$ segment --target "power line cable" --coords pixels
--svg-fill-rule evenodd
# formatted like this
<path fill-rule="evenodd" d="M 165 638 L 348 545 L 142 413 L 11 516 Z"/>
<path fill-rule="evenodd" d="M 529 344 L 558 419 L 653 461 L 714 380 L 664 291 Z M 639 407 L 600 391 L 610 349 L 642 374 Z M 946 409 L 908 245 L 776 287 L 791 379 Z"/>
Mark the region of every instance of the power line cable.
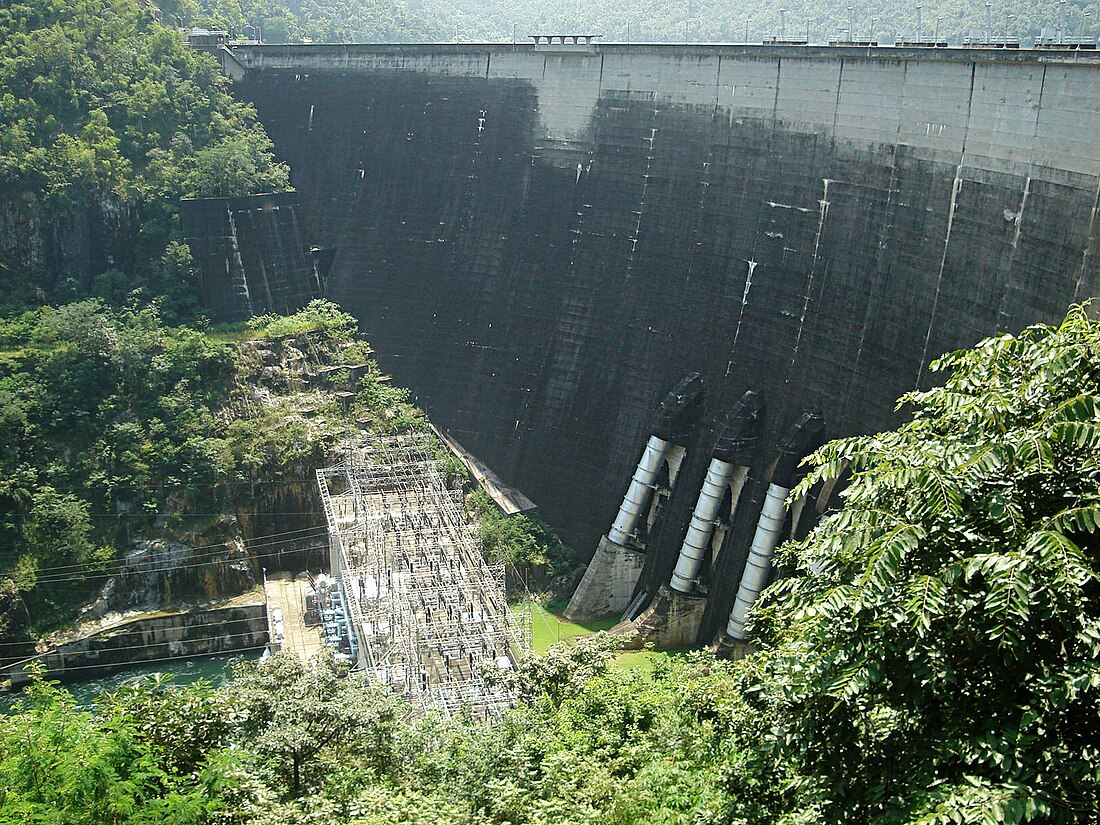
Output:
<path fill-rule="evenodd" d="M 61 574 L 40 578 L 39 582 L 55 584 L 80 578 L 84 581 L 92 581 L 109 578 L 124 573 L 124 569 L 118 569 L 97 573 L 77 573 Z M 154 567 L 143 569 L 135 569 L 129 572 L 135 575 L 169 572 L 204 567 L 212 563 L 217 563 L 212 558 L 201 562 L 159 567 Z M 249 560 L 254 559 L 270 558 L 285 555 L 287 551 L 279 550 L 270 553 L 252 554 Z M 303 549 L 318 548 L 323 545 L 317 544 Z M 225 561 L 233 561 L 229 559 Z"/>
<path fill-rule="evenodd" d="M 290 537 L 277 542 L 270 542 L 258 543 L 244 538 L 245 548 L 262 547 L 289 541 L 298 540 L 296 534 L 308 534 L 302 538 L 308 538 L 323 528 L 319 526 L 312 526 L 307 528 L 299 528 L 295 530 L 256 536 L 255 539 L 264 539 L 280 537 Z M 194 554 L 192 558 L 199 558 L 219 555 L 231 541 L 227 539 L 226 541 L 214 544 L 190 547 L 181 543 L 179 545 L 190 550 L 209 550 L 209 552 Z M 57 570 L 65 570 L 98 569 L 100 564 L 93 562 L 82 562 L 69 565 L 60 565 L 40 568 L 36 570 L 49 572 Z"/>
<path fill-rule="evenodd" d="M 95 634 L 119 631 L 115 634 L 104 639 L 110 639 L 144 633 L 155 632 L 148 628 L 128 628 L 127 625 L 164 617 L 159 616 L 135 617 L 122 624 L 90 631 L 89 635 L 67 642 L 58 642 L 52 645 L 52 650 L 37 653 L 12 661 L 9 665 L 32 659 L 49 652 L 56 652 L 59 647 L 78 641 L 95 641 Z M 195 623 L 186 625 L 186 629 L 210 627 L 223 627 L 253 621 L 253 618 L 228 618 L 218 621 Z M 108 652 L 144 648 L 159 644 L 170 644 L 171 640 L 157 642 L 99 648 L 99 652 Z M 179 611 L 178 615 L 184 616 L 191 615 L 210 609 L 228 609 L 252 607 L 259 607 L 263 603 L 257 602 L 253 604 L 207 608 L 198 607 Z M 224 638 L 227 633 L 214 636 L 180 640 L 189 643 Z M 248 635 L 249 633 L 268 632 L 266 627 L 261 630 L 239 632 L 227 634 L 231 636 Z M 25 645 L 35 645 L 35 642 L 24 642 Z"/>
<path fill-rule="evenodd" d="M 252 516 L 287 515 L 321 515 L 320 511 L 316 510 L 304 511 L 241 511 L 199 512 L 187 510 L 189 511 L 150 511 L 118 512 L 88 511 L 86 515 L 97 517 L 148 516 L 152 517 L 163 516 L 179 516 L 185 518 L 195 516 L 245 515 Z"/>
<path fill-rule="evenodd" d="M 57 565 L 39 568 L 35 570 L 48 572 L 62 570 L 98 569 L 99 565 L 94 562 L 82 562 L 68 565 Z M 266 539 L 284 536 L 289 536 L 299 533 L 314 533 L 325 528 L 319 525 L 257 536 L 253 539 Z M 216 548 L 209 553 L 197 553 L 195 557 L 219 555 L 221 551 L 230 542 L 227 540 L 216 544 L 188 547 L 189 550 L 205 550 Z M 276 542 L 262 544 L 254 543 L 254 540 L 245 539 L 245 548 L 268 546 Z M 288 542 L 296 539 L 283 539 Z"/>
<path fill-rule="evenodd" d="M 214 489 L 232 486 L 244 486 L 248 487 L 263 486 L 285 486 L 311 484 L 311 479 L 297 478 L 293 480 L 273 481 L 220 481 L 202 482 L 191 480 L 182 480 L 177 482 L 161 484 L 142 484 L 120 483 L 119 487 L 136 490 L 156 490 L 186 488 L 191 489 Z M 98 492 L 105 492 L 106 484 L 92 485 L 71 484 L 61 487 L 51 483 L 45 482 L 33 486 L 40 487 L 48 487 L 57 492 L 72 492 L 80 490 L 90 490 Z"/>
<path fill-rule="evenodd" d="M 166 639 L 161 641 L 137 644 L 95 648 L 91 651 L 100 654 L 127 650 L 144 649 L 158 645 L 172 644 L 176 641 Z M 250 631 L 242 631 L 205 636 L 192 639 L 178 640 L 187 643 L 195 643 L 212 641 L 229 637 L 236 637 L 268 632 L 268 627 L 262 629 Z M 55 654 L 61 654 L 60 647 L 68 643 L 61 643 L 42 653 L 35 656 L 30 656 L 15 662 L 17 664 L 46 655 Z M 218 622 L 198 625 L 193 625 L 193 627 L 209 626 L 223 624 Z M 224 624 L 231 624 L 249 620 L 240 619 L 226 621 Z M 73 641 L 94 641 L 90 637 Z M 75 655 L 84 651 L 73 651 Z"/>
<path fill-rule="evenodd" d="M 154 632 L 156 630 L 147 628 L 126 630 L 124 626 L 117 626 L 91 632 L 88 636 L 54 644 L 48 650 L 16 660 L 15 664 L 47 654 L 60 652 L 60 647 L 77 642 L 95 642 L 95 634 L 107 632 L 118 629 L 120 633 L 105 638 L 104 640 L 133 635 Z M 107 653 L 123 650 L 146 648 L 160 644 L 172 644 L 174 640 L 166 640 L 136 644 L 94 648 L 88 652 Z M 231 637 L 269 631 L 266 627 L 261 630 L 242 631 L 196 638 L 179 640 L 187 643 L 207 641 L 223 638 L 227 635 Z M 220 627 L 254 621 L 248 618 L 239 618 L 207 623 L 187 624 L 186 629 L 209 627 Z M 143 618 L 134 618 L 133 622 L 147 621 L 153 617 Z M 243 607 L 260 607 L 260 604 L 240 606 Z M 178 615 L 192 615 L 187 612 Z"/>
<path fill-rule="evenodd" d="M 177 656 L 160 657 L 132 662 L 66 666 L 60 675 L 74 670 L 119 668 L 140 666 L 159 662 L 178 661 L 222 655 L 230 655 L 255 650 L 260 650 L 268 646 L 264 644 L 245 647 L 231 650 L 189 654 Z M 215 638 L 225 638 L 220 636 Z"/>
<path fill-rule="evenodd" d="M 114 575 L 121 573 L 126 568 L 120 567 L 110 571 L 94 572 L 73 571 L 51 575 L 37 577 L 37 583 L 56 583 L 81 578 L 86 581 L 109 578 Z M 133 570 L 133 574 L 144 574 L 166 572 L 203 567 L 211 563 L 208 557 L 205 561 L 161 567 L 153 567 Z M 280 550 L 275 552 L 258 554 L 250 553 L 250 558 L 257 559 L 286 555 L 286 550 Z M 295 540 L 302 540 L 327 536 L 327 531 L 323 531 L 310 535 L 300 536 Z M 251 549 L 282 544 L 284 542 L 272 542 L 266 544 L 252 545 Z M 9 573 L 4 576 L 14 581 L 13 575 Z"/>

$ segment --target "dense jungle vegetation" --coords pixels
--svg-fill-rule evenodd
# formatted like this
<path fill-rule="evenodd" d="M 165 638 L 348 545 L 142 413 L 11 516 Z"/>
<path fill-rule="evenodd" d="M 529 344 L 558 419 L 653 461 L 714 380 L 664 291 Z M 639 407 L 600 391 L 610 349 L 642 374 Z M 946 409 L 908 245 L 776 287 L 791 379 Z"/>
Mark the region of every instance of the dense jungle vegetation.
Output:
<path fill-rule="evenodd" d="M 599 634 L 527 659 L 509 679 L 521 702 L 494 725 L 412 716 L 399 700 L 356 676 L 340 679 L 330 660 L 310 669 L 285 656 L 243 667 L 223 690 L 153 682 L 104 697 L 91 709 L 77 709 L 63 689 L 39 683 L 0 731 L 0 818 L 9 822 L 340 823 L 853 823 L 1093 823 L 1100 808 L 1100 536 L 1100 325 L 1078 306 L 1060 326 L 996 337 L 939 361 L 944 386 L 905 397 L 914 417 L 897 431 L 831 442 L 816 453 L 803 487 L 850 472 L 845 502 L 799 544 L 786 544 L 779 557 L 785 576 L 767 592 L 750 625 L 756 651 L 733 664 L 704 651 L 658 660 L 647 669 L 609 668 L 615 641 Z"/>
<path fill-rule="evenodd" d="M 766 0 L 734 3 L 730 0 L 626 0 L 490 0 L 476 3 L 469 0 L 160 0 L 166 19 L 234 27 L 243 34 L 255 35 L 257 28 L 267 42 L 335 42 L 466 41 L 511 42 L 514 34 L 523 43 L 531 33 L 593 33 L 618 41 L 739 41 L 780 35 L 783 25 L 788 38 L 808 38 L 819 43 L 846 35 L 849 3 L 832 0 L 806 0 L 800 3 Z M 920 32 L 927 40 L 937 36 L 958 45 L 972 33 L 982 40 L 989 25 L 996 38 L 1008 34 L 1025 39 L 1027 45 L 1047 27 L 1055 37 L 1062 24 L 1062 8 L 1056 3 L 1027 3 L 1015 0 L 994 4 L 987 17 L 986 3 L 969 0 L 939 0 L 919 5 L 899 3 L 894 0 L 873 0 L 852 6 L 854 38 L 886 41 L 916 37 L 920 13 Z M 1065 26 L 1068 38 L 1094 39 L 1100 3 L 1071 0 L 1065 6 Z"/>
<path fill-rule="evenodd" d="M 70 621 L 77 607 L 99 589 L 133 539 L 145 536 L 169 537 L 196 546 L 224 540 L 236 512 L 256 510 L 258 497 L 282 486 L 300 485 L 340 437 L 365 425 L 386 432 L 425 427 L 421 414 L 407 402 L 408 392 L 389 385 L 374 363 L 352 317 L 319 300 L 294 316 L 256 318 L 244 330 L 228 335 L 166 325 L 154 307 L 112 309 L 94 299 L 54 308 L 46 306 L 0 321 L 0 570 L 25 604 L 32 632 Z M 355 380 L 343 369 L 323 370 L 344 365 L 366 365 Z M 351 400 L 338 402 L 333 390 L 353 392 Z"/>
<path fill-rule="evenodd" d="M 249 108 L 232 98 L 213 58 L 189 50 L 175 29 L 157 22 L 153 11 L 129 0 L 18 0 L 0 5 L 0 201 L 38 204 L 30 213 L 45 216 L 95 208 L 131 228 L 125 241 L 130 261 L 98 274 L 94 283 L 52 283 L 44 294 L 26 270 L 31 247 L 0 258 L 0 309 L 12 310 L 28 303 L 98 296 L 116 301 L 137 289 L 161 300 L 162 311 L 178 321 L 194 315 L 189 286 L 194 271 L 187 249 L 179 244 L 177 204 L 180 197 L 236 195 L 287 189 L 287 169 L 273 161 L 270 142 Z M 19 226 L 4 227 L 0 208 L 0 228 L 15 232 Z"/>

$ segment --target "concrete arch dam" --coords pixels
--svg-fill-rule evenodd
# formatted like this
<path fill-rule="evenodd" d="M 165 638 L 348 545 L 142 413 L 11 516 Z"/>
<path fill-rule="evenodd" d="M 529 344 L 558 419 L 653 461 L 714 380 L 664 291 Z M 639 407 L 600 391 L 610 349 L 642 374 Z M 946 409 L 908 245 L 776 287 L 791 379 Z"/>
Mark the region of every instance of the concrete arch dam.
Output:
<path fill-rule="evenodd" d="M 700 413 L 662 515 L 649 526 L 642 584 L 652 590 L 671 576 L 725 413 L 749 390 L 760 400 L 760 426 L 735 515 L 713 566 L 703 637 L 727 623 L 783 435 L 807 412 L 821 413 L 826 437 L 878 430 L 895 424 L 894 402 L 902 392 L 929 383 L 928 361 L 995 332 L 1058 319 L 1070 303 L 1097 293 L 1097 200 L 1100 193 L 1100 56 L 1065 52 L 861 48 L 620 45 L 574 46 L 437 45 L 246 47 L 226 57 L 240 98 L 253 102 L 299 192 L 304 230 L 311 242 L 335 251 L 326 292 L 359 318 L 385 369 L 415 392 L 434 420 L 535 501 L 568 541 L 588 554 L 611 524 L 666 392 L 689 371 L 701 374 Z"/>

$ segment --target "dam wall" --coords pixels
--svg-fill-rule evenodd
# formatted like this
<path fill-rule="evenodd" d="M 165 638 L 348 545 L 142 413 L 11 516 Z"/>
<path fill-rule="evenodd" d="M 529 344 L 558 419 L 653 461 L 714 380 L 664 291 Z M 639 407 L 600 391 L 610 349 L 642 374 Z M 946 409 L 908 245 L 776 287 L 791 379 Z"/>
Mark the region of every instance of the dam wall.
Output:
<path fill-rule="evenodd" d="M 199 270 L 198 296 L 200 304 L 215 320 L 233 322 L 268 313 L 292 314 L 320 295 L 320 281 L 297 222 L 294 193 L 267 193 L 242 197 L 226 198 L 183 199 L 180 203 L 181 230 Z"/>
<path fill-rule="evenodd" d="M 610 524 L 665 391 L 689 371 L 705 380 L 704 412 L 664 515 L 650 536 L 642 583 L 651 593 L 668 580 L 717 434 L 715 423 L 746 390 L 756 390 L 764 408 L 762 434 L 731 530 L 713 567 L 702 638 L 725 626 L 767 486 L 766 477 L 782 434 L 807 410 L 823 414 L 829 438 L 896 425 L 896 397 L 935 380 L 926 367 L 937 356 L 995 333 L 1059 319 L 1069 304 L 1097 293 L 1097 199 L 1100 194 L 1100 56 L 1074 52 L 800 47 L 609 45 L 564 49 L 463 44 L 424 46 L 289 46 L 237 48 L 235 94 L 255 105 L 281 160 L 290 163 L 307 241 L 332 251 L 327 293 L 358 317 L 384 368 L 416 394 L 435 422 L 533 500 L 566 540 L 588 555 Z M 811 524 L 814 507 L 805 508 L 799 531 Z"/>

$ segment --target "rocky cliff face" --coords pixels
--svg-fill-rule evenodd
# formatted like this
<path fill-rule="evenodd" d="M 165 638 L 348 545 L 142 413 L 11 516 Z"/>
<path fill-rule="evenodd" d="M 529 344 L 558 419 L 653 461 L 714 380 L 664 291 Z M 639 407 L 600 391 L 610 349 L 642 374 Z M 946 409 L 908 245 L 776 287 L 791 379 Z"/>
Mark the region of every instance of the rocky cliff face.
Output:
<path fill-rule="evenodd" d="M 84 289 L 89 287 L 94 276 L 111 268 L 124 269 L 129 263 L 136 218 L 133 210 L 115 199 L 88 192 L 76 194 L 75 203 L 59 208 L 47 206 L 35 192 L 0 192 L 0 292 L 5 302 L 41 301 L 65 292 L 60 289 L 70 279 Z"/>
<path fill-rule="evenodd" d="M 190 516 L 191 501 L 185 494 L 173 502 L 174 511 L 160 518 L 157 531 L 139 535 L 85 616 L 96 617 L 112 611 L 158 608 L 173 604 L 203 602 L 226 598 L 248 590 L 262 580 L 262 570 L 317 568 L 325 558 L 324 520 L 317 497 L 313 471 L 324 462 L 327 449 L 345 428 L 353 425 L 344 408 L 366 366 L 356 360 L 363 348 L 355 342 L 337 343 L 313 332 L 279 338 L 248 340 L 238 345 L 237 374 L 229 404 L 224 408 L 222 426 L 231 427 L 236 422 L 284 429 L 291 437 L 294 454 L 254 456 L 255 463 L 246 480 L 230 484 L 216 493 L 224 508 L 220 515 Z"/>
<path fill-rule="evenodd" d="M 81 618 L 98 618 L 111 611 L 153 608 L 172 604 L 179 601 L 213 601 L 236 595 L 256 586 L 257 580 L 255 565 L 237 531 L 229 529 L 238 534 L 214 547 L 202 546 L 194 547 L 160 538 L 146 538 L 135 540 L 133 549 L 123 557 L 120 571 L 110 578 L 95 603 L 83 612 Z"/>

